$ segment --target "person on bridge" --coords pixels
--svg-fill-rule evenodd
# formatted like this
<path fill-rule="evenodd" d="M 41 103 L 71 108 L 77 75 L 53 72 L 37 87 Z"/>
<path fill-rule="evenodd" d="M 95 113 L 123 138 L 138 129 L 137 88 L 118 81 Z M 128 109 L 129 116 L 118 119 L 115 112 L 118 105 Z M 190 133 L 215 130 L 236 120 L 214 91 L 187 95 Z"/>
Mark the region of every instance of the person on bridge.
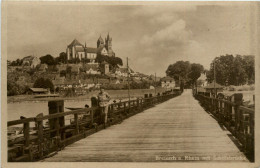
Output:
<path fill-rule="evenodd" d="M 110 97 L 108 93 L 104 91 L 104 88 L 100 88 L 100 93 L 98 95 L 99 106 L 101 107 L 102 111 L 102 115 L 104 119 L 103 122 L 104 120 L 104 127 L 106 127 L 107 120 L 108 108 L 109 103 L 110 99 Z"/>

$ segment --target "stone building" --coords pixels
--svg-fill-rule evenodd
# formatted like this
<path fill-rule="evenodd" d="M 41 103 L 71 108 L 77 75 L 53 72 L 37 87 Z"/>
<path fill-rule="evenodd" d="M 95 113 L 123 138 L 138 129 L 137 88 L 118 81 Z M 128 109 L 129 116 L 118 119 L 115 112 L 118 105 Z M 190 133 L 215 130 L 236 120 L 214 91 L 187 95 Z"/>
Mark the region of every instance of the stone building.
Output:
<path fill-rule="evenodd" d="M 109 72 L 109 64 L 105 61 L 104 61 L 100 64 L 100 68 L 101 74 L 108 74 Z"/>
<path fill-rule="evenodd" d="M 161 80 L 161 87 L 164 88 L 171 89 L 169 88 L 174 88 L 175 87 L 175 83 L 174 79 L 168 76 L 161 78 L 160 82 Z"/>
<path fill-rule="evenodd" d="M 22 65 L 25 66 L 30 66 L 32 68 L 37 68 L 35 67 L 41 63 L 41 62 L 39 58 L 34 56 L 27 56 L 23 58 L 22 61 Z"/>
<path fill-rule="evenodd" d="M 67 46 L 67 51 L 66 49 L 67 55 L 67 60 L 70 60 L 78 58 L 81 60 L 82 58 L 86 58 L 86 46 L 82 45 L 79 41 L 78 43 L 78 40 L 74 39 L 71 43 L 71 44 Z"/>
<path fill-rule="evenodd" d="M 81 60 L 84 59 L 89 59 L 90 61 L 90 63 L 95 63 L 96 58 L 98 54 L 106 56 L 115 56 L 115 54 L 113 50 L 112 49 L 112 39 L 109 34 L 108 34 L 104 41 L 102 37 L 100 36 L 97 41 L 97 48 L 89 47 L 88 48 L 85 42 L 85 45 L 81 44 L 78 40 L 74 39 L 67 47 L 66 54 L 67 52 L 67 60 L 72 60 L 77 58 Z"/>

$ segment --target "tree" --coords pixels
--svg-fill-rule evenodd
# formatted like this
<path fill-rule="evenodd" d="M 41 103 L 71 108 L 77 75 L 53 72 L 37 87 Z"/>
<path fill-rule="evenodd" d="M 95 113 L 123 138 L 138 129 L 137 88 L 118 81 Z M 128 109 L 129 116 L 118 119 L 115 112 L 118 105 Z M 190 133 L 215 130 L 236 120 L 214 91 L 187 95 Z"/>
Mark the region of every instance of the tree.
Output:
<path fill-rule="evenodd" d="M 189 61 L 177 61 L 176 63 L 169 65 L 167 70 L 166 71 L 167 76 L 173 77 L 176 80 L 174 81 L 179 81 L 179 79 L 184 79 L 182 80 L 188 81 L 187 75 L 190 70 L 190 65 Z"/>
<path fill-rule="evenodd" d="M 96 60 L 98 63 L 103 63 L 101 62 L 105 61 L 110 64 L 110 69 L 114 69 L 114 68 L 118 67 L 118 65 L 122 66 L 123 64 L 123 62 L 121 58 L 112 56 L 113 57 L 105 56 L 104 56 L 100 54 L 98 54 Z"/>
<path fill-rule="evenodd" d="M 216 57 L 212 62 L 210 66 L 210 69 L 207 75 L 207 79 L 210 83 L 211 82 L 214 80 L 214 62 L 215 64 L 216 82 L 222 85 L 225 85 L 226 82 L 233 82 L 234 80 L 232 75 L 231 77 L 231 72 L 233 68 L 232 69 L 234 59 L 233 55 L 228 55 L 224 56 Z"/>
<path fill-rule="evenodd" d="M 232 76 L 236 77 L 234 79 L 234 84 L 237 85 L 245 84 L 247 79 L 247 75 L 243 66 L 243 60 L 241 56 L 236 56 L 234 59 L 233 65 L 231 73 L 231 77 Z"/>
<path fill-rule="evenodd" d="M 10 65 L 13 66 L 21 66 L 23 62 L 23 61 L 19 59 L 18 59 L 14 61 L 12 61 Z"/>
<path fill-rule="evenodd" d="M 63 70 L 61 71 L 60 72 L 60 76 L 62 77 L 66 77 L 66 72 L 67 71 Z"/>
<path fill-rule="evenodd" d="M 67 54 L 64 52 L 62 52 L 58 55 L 60 56 L 56 58 L 56 61 L 57 63 L 60 62 L 65 64 L 67 61 Z"/>
<path fill-rule="evenodd" d="M 243 65 L 246 75 L 247 73 L 248 84 L 253 84 L 255 81 L 255 57 L 251 55 L 247 55 L 249 56 L 243 56 Z"/>
<path fill-rule="evenodd" d="M 7 80 L 7 96 L 12 96 L 20 94 L 19 91 L 19 87 L 16 83 L 9 80 Z"/>
<path fill-rule="evenodd" d="M 66 79 L 68 76 L 68 74 L 71 79 L 72 71 L 72 67 L 71 66 L 67 66 L 66 71 Z"/>
<path fill-rule="evenodd" d="M 32 69 L 32 68 L 28 70 L 27 72 L 31 77 L 36 71 L 36 69 Z"/>
<path fill-rule="evenodd" d="M 52 65 L 56 65 L 56 61 L 55 61 L 54 57 L 49 54 L 48 54 L 45 56 L 40 57 L 41 63 L 43 64 Z"/>
<path fill-rule="evenodd" d="M 59 93 L 61 89 L 59 88 L 61 87 L 57 87 L 55 90 L 55 92 L 58 92 Z"/>
<path fill-rule="evenodd" d="M 45 89 L 49 88 L 51 90 L 49 91 L 54 91 L 54 86 L 51 80 L 47 78 L 47 79 L 42 78 L 38 78 L 35 82 L 33 86 L 33 87 L 38 88 L 47 88 Z"/>
<path fill-rule="evenodd" d="M 85 63 L 90 63 L 90 59 L 84 58 L 82 58 L 82 62 Z"/>
<path fill-rule="evenodd" d="M 192 63 L 191 65 L 189 61 L 177 61 L 176 63 L 169 65 L 167 70 L 166 71 L 167 76 L 173 77 L 177 84 L 178 83 L 179 83 L 181 88 L 185 87 L 189 87 L 195 84 L 196 84 L 197 79 L 199 78 L 201 74 L 204 70 L 204 67 L 200 64 Z"/>
<path fill-rule="evenodd" d="M 201 75 L 201 74 L 204 70 L 204 67 L 203 66 L 199 64 L 194 63 L 192 64 L 191 65 L 190 72 L 188 74 L 189 79 L 191 80 L 191 84 L 195 84 L 197 80 Z"/>
<path fill-rule="evenodd" d="M 227 55 L 223 56 L 217 57 L 212 61 L 210 70 L 207 74 L 207 78 L 209 82 L 212 82 L 214 78 L 214 61 L 215 63 L 216 82 L 222 85 L 238 85 L 245 84 L 247 80 L 251 82 L 249 83 L 254 83 L 254 57 L 252 56 L 242 56 L 238 55 L 235 57 L 232 55 Z"/>
<path fill-rule="evenodd" d="M 80 63 L 81 60 L 78 58 L 74 58 L 70 60 L 68 60 L 68 63 L 72 63 L 75 64 Z"/>

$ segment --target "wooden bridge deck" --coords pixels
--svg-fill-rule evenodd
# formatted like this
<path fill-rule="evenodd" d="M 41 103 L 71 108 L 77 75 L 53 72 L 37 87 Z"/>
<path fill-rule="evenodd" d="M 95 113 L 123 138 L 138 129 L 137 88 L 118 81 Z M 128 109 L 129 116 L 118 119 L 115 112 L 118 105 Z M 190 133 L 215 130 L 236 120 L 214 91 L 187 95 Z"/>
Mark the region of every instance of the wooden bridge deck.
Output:
<path fill-rule="evenodd" d="M 48 158 L 42 161 L 49 162 L 71 162 L 75 161 L 100 162 L 144 162 L 163 161 L 159 159 L 172 160 L 170 159 L 193 160 L 217 160 L 218 157 L 222 157 L 222 161 L 226 159 L 229 160 L 236 159 L 240 160 L 246 157 L 239 150 L 231 139 L 228 131 L 222 129 L 214 118 L 204 111 L 204 110 L 192 96 L 191 91 L 187 90 L 180 96 L 176 97 L 136 115 L 125 120 L 121 123 L 110 127 L 94 134 L 73 144 L 68 146 L 53 157 Z M 248 161 L 246 159 L 242 161 Z"/>

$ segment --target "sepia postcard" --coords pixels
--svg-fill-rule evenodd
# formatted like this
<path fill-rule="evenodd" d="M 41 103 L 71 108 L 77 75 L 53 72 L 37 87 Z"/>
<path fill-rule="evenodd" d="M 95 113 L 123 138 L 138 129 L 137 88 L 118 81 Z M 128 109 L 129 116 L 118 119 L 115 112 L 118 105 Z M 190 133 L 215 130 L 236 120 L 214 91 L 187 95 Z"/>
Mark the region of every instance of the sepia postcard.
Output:
<path fill-rule="evenodd" d="M 2 1 L 1 36 L 1 168 L 16 167 L 134 167 L 236 167 L 255 168 L 260 167 L 259 156 L 259 116 L 259 95 L 260 3 L 256 1 L 241 2 L 229 1 L 224 2 L 190 1 L 145 1 L 141 2 L 129 1 Z"/>

